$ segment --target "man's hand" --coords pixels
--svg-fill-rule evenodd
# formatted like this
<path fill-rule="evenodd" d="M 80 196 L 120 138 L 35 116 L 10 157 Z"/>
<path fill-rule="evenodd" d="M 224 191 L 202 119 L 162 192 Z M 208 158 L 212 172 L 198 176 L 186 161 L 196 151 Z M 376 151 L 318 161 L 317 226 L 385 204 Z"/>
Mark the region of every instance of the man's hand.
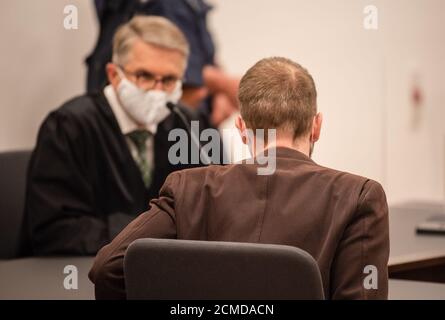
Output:
<path fill-rule="evenodd" d="M 212 107 L 211 122 L 217 128 L 223 121 L 229 117 L 238 110 L 238 106 L 233 104 L 230 98 L 226 94 L 222 93 L 219 93 L 214 96 L 212 103 Z"/>
<path fill-rule="evenodd" d="M 193 109 L 195 109 L 199 107 L 203 100 L 207 98 L 209 91 L 206 87 L 184 87 L 183 90 L 181 101 L 183 104 Z"/>
<path fill-rule="evenodd" d="M 231 77 L 219 68 L 214 66 L 208 65 L 203 70 L 203 75 L 205 84 L 211 94 L 223 93 L 229 98 L 231 102 L 234 106 L 238 106 L 238 98 L 237 98 L 239 83 L 239 78 Z"/>
<path fill-rule="evenodd" d="M 238 93 L 239 79 L 229 76 L 219 68 L 211 65 L 204 67 L 203 74 L 205 85 L 204 87 L 184 87 L 181 102 L 192 109 L 198 108 L 203 101 L 210 95 L 213 95 L 212 104 L 212 112 L 210 120 L 213 126 L 217 127 L 226 119 L 239 109 L 237 95 Z"/>

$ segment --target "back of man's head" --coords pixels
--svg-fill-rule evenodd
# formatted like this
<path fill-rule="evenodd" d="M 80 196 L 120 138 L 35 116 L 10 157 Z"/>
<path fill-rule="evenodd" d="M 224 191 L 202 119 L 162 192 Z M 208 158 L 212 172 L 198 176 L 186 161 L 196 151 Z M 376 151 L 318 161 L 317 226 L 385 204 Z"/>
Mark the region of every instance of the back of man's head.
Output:
<path fill-rule="evenodd" d="M 293 139 L 297 139 L 310 133 L 313 119 L 317 111 L 317 105 L 316 101 L 317 95 L 316 88 L 312 77 L 307 70 L 298 64 L 288 59 L 279 57 L 273 57 L 261 60 L 248 70 L 241 80 L 238 95 L 240 103 L 241 115 L 246 124 L 247 128 L 254 130 L 261 129 L 276 129 L 278 134 L 282 133 L 291 134 Z"/>

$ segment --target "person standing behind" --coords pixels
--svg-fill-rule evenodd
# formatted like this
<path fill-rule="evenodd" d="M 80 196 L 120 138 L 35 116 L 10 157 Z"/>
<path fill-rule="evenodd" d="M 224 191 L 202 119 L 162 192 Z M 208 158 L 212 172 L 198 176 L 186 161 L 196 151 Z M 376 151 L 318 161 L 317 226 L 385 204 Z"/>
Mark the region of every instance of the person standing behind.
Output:
<path fill-rule="evenodd" d="M 116 29 L 122 24 L 128 22 L 134 15 L 151 15 L 165 17 L 176 25 L 185 35 L 190 45 L 190 53 L 183 83 L 183 94 L 181 101 L 184 105 L 196 110 L 196 108 L 207 127 L 216 127 L 238 109 L 237 102 L 237 92 L 239 80 L 226 74 L 215 62 L 215 48 L 212 36 L 207 26 L 207 20 L 208 14 L 212 8 L 206 1 L 201 0 L 95 0 L 95 6 L 99 23 L 99 35 L 94 50 L 86 60 L 88 67 L 87 88 L 88 92 L 94 92 L 100 90 L 106 85 L 107 80 L 105 69 L 107 62 L 111 59 L 112 49 L 112 37 Z"/>

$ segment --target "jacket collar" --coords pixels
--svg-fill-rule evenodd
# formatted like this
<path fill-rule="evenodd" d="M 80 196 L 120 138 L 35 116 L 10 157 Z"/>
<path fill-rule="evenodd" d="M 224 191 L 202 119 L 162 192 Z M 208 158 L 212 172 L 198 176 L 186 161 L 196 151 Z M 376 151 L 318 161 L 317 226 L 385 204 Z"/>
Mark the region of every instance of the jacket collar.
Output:
<path fill-rule="evenodd" d="M 315 162 L 309 157 L 305 154 L 297 150 L 291 148 L 283 147 L 276 147 L 275 150 L 277 159 L 286 158 L 291 159 L 295 159 L 315 164 Z"/>

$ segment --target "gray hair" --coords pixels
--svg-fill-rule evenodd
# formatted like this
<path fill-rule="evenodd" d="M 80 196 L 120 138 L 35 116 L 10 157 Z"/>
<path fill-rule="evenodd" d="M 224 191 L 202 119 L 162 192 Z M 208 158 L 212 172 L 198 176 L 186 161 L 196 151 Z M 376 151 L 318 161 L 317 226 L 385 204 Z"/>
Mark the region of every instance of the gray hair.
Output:
<path fill-rule="evenodd" d="M 118 64 L 126 64 L 128 54 L 135 40 L 139 39 L 148 44 L 167 49 L 175 50 L 181 53 L 184 57 L 186 64 L 190 50 L 188 42 L 185 36 L 177 26 L 165 18 L 158 16 L 135 16 L 127 23 L 119 27 L 113 39 L 113 51 L 112 62 Z"/>

